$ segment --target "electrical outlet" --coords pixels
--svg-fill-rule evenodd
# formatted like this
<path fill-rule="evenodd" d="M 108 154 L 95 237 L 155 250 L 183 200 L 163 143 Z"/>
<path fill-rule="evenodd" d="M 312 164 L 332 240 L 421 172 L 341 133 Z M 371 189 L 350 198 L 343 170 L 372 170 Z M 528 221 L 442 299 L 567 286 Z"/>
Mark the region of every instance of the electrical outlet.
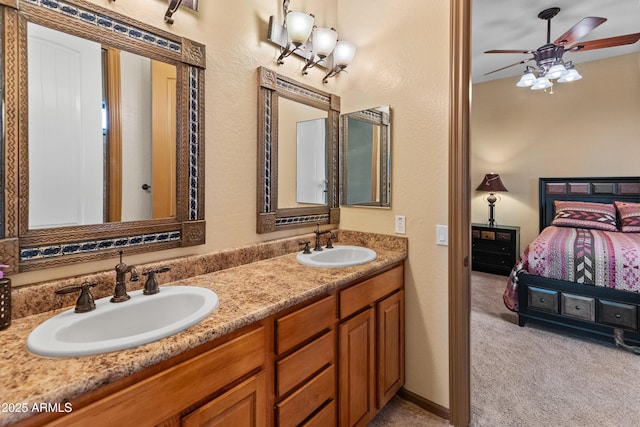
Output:
<path fill-rule="evenodd" d="M 395 233 L 400 234 L 406 234 L 406 217 L 403 215 L 396 215 L 395 218 Z"/>
<path fill-rule="evenodd" d="M 448 226 L 446 225 L 436 225 L 436 243 L 437 245 L 448 246 Z"/>

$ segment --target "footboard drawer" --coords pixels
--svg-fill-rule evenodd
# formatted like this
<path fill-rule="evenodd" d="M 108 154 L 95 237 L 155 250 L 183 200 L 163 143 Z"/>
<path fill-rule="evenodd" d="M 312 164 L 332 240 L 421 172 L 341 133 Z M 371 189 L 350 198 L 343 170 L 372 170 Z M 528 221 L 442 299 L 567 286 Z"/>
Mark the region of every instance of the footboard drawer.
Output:
<path fill-rule="evenodd" d="M 558 292 L 556 291 L 540 288 L 532 287 L 528 287 L 528 308 L 550 312 L 554 313 L 558 313 Z"/>
<path fill-rule="evenodd" d="M 605 324 L 634 330 L 638 330 L 637 313 L 637 306 L 634 305 L 618 303 L 604 300 L 599 300 L 599 322 Z"/>
<path fill-rule="evenodd" d="M 595 299 L 588 297 L 576 295 L 561 293 L 561 314 L 565 316 L 576 318 L 581 320 L 585 320 L 595 322 Z"/>

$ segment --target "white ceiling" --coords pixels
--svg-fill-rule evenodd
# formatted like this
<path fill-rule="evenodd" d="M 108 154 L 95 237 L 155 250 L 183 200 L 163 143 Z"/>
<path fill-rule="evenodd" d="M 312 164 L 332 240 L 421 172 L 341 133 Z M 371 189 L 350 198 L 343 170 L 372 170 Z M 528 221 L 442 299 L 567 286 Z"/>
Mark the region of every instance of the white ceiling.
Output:
<path fill-rule="evenodd" d="M 472 24 L 472 82 L 476 83 L 513 76 L 520 76 L 523 72 L 526 64 L 519 65 L 485 76 L 486 73 L 531 57 L 526 54 L 486 54 L 482 52 L 493 49 L 511 49 L 534 50 L 546 43 L 547 21 L 537 18 L 538 12 L 551 7 L 560 7 L 561 11 L 551 21 L 551 42 L 579 22 L 582 18 L 591 16 L 609 19 L 584 37 L 580 41 L 592 40 L 640 32 L 640 0 L 472 0 L 473 7 Z M 564 54 L 563 60 L 572 60 L 578 69 L 580 63 L 640 51 L 640 41 L 631 45 Z"/>

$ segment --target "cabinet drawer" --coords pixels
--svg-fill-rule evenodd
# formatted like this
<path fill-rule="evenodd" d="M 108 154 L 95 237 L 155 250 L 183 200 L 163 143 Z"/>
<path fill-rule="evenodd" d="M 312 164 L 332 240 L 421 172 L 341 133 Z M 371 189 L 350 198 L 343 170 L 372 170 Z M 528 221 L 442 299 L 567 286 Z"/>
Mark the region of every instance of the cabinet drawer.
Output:
<path fill-rule="evenodd" d="M 391 293 L 403 287 L 403 267 L 400 266 L 379 275 L 354 286 L 348 288 L 340 292 L 340 319 L 345 318 Z"/>
<path fill-rule="evenodd" d="M 300 344 L 306 340 L 326 330 L 330 329 L 335 322 L 336 318 L 336 297 L 332 295 L 276 320 L 276 353 L 281 354 Z"/>
<path fill-rule="evenodd" d="M 489 266 L 494 267 L 498 267 L 511 269 L 515 264 L 515 262 L 511 256 L 498 254 L 478 253 L 477 252 L 472 255 L 472 262 L 476 264 Z"/>
<path fill-rule="evenodd" d="M 304 427 L 335 427 L 337 419 L 336 405 L 335 400 L 333 400 L 330 402 L 309 420 L 302 425 Z"/>
<path fill-rule="evenodd" d="M 558 313 L 558 292 L 556 291 L 533 287 L 528 287 L 528 308 L 551 312 L 554 313 Z"/>
<path fill-rule="evenodd" d="M 513 255 L 513 247 L 510 243 L 497 241 L 493 242 L 492 241 L 474 240 L 472 244 L 474 251 L 484 251 L 498 254 Z"/>
<path fill-rule="evenodd" d="M 282 427 L 297 426 L 325 403 L 335 398 L 336 382 L 335 369 L 333 364 L 329 367 L 281 402 L 276 404 L 277 426 Z"/>
<path fill-rule="evenodd" d="M 335 361 L 335 332 L 332 330 L 304 347 L 276 363 L 276 390 L 277 396 L 283 395 L 321 369 Z"/>
<path fill-rule="evenodd" d="M 605 324 L 634 330 L 638 330 L 637 315 L 637 306 L 634 305 L 618 303 L 604 300 L 599 300 L 599 322 Z"/>
<path fill-rule="evenodd" d="M 595 321 L 595 298 L 562 293 L 561 296 L 561 314 L 565 316 L 580 319 L 580 320 Z"/>

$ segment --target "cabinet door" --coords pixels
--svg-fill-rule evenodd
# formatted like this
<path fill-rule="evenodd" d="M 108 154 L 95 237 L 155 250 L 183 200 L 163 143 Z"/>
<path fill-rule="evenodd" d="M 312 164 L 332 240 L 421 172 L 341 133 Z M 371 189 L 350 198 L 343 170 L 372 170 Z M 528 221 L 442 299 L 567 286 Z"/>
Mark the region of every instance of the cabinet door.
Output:
<path fill-rule="evenodd" d="M 239 385 L 186 416 L 182 420 L 182 427 L 217 426 L 240 427 L 266 427 L 266 382 L 264 373 L 260 373 Z"/>
<path fill-rule="evenodd" d="M 375 336 L 375 315 L 373 309 L 369 309 L 339 325 L 339 426 L 349 427 L 356 426 L 365 426 L 374 414 L 375 360 L 375 348 L 374 344 Z"/>
<path fill-rule="evenodd" d="M 404 291 L 402 290 L 380 302 L 377 307 L 377 408 L 381 409 L 404 384 Z"/>

